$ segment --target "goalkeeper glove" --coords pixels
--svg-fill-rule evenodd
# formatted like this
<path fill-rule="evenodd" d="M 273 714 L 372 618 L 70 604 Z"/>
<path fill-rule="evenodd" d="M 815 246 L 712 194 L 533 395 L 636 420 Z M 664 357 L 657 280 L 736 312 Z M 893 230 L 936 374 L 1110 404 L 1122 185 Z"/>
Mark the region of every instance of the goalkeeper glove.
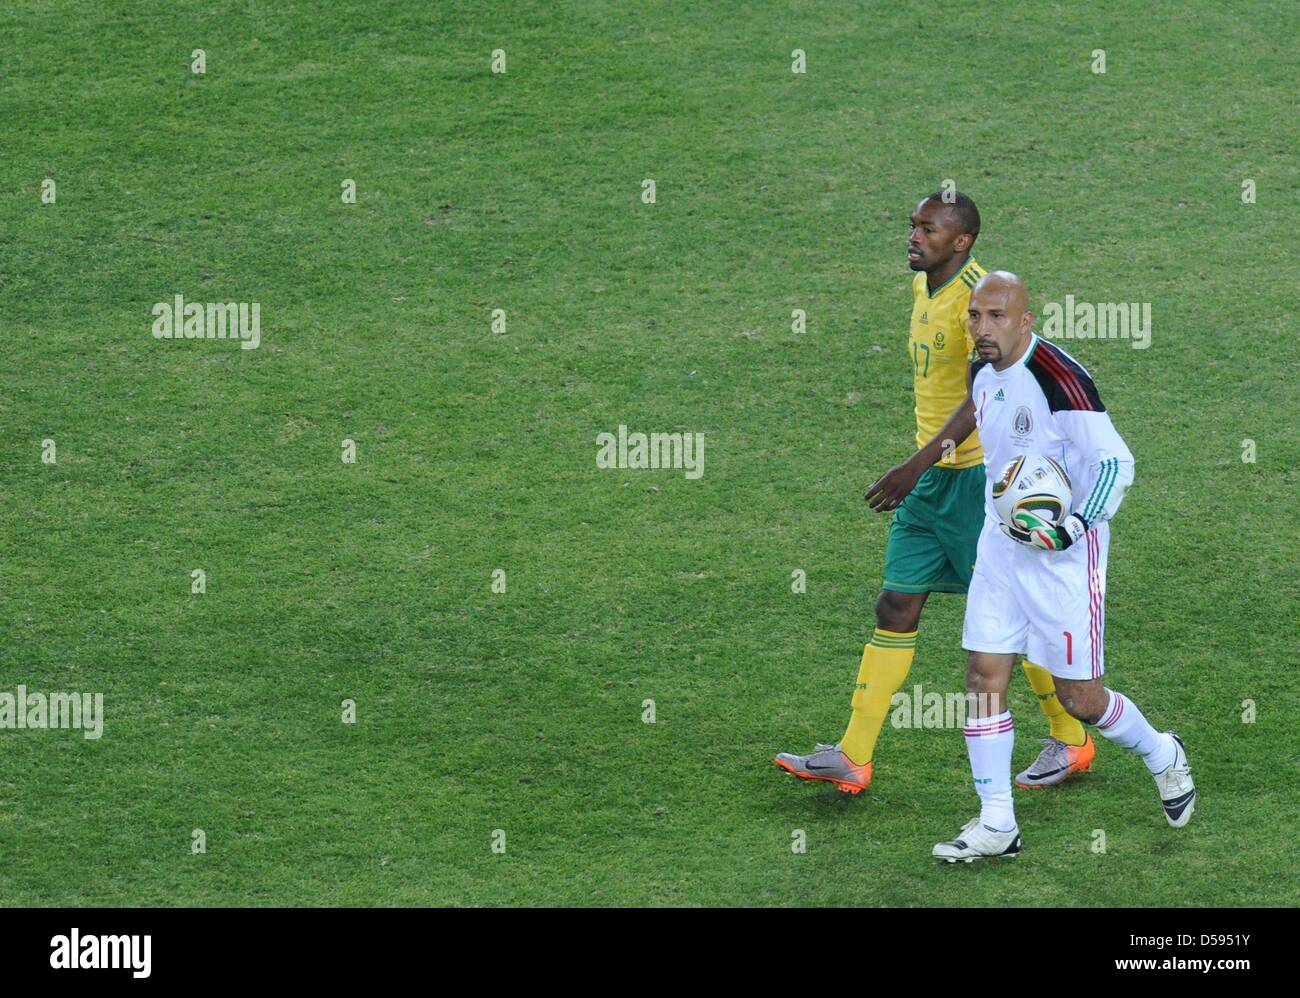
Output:
<path fill-rule="evenodd" d="M 1055 525 L 1030 510 L 1021 510 L 1012 515 L 1017 527 L 1009 528 L 1003 525 L 1002 530 L 1011 538 L 1041 550 L 1054 551 L 1064 550 L 1083 537 L 1089 527 L 1088 521 L 1078 514 L 1071 514 Z"/>

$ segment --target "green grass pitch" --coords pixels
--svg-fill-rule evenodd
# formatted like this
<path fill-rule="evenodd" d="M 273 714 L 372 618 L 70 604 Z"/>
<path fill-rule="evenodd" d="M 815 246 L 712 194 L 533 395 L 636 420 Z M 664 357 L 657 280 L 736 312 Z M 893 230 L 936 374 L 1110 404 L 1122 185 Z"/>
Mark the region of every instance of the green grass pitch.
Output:
<path fill-rule="evenodd" d="M 1296 262 L 1296 8 L 1288 2 L 1190 5 L 735 3 L 71 3 L 14 4 L 0 27 L 0 332 L 0 441 L 6 499 L 0 509 L 0 690 L 102 692 L 103 737 L 69 731 L 0 730 L 0 903 L 7 905 L 1296 905 L 1298 608 Z M 1115 522 L 1108 592 L 1107 675 L 1153 719 L 1185 735 L 1201 797 L 1187 829 L 1168 829 L 1143 766 L 1105 742 L 1092 773 L 1055 792 L 1015 792 L 1026 851 L 1014 864 L 939 867 L 929 856 L 976 808 L 960 731 L 885 729 L 872 788 L 858 800 L 781 775 L 770 757 L 840 736 L 880 577 L 888 522 L 861 503 L 863 487 L 911 451 L 907 214 L 950 177 L 981 206 L 980 262 L 1023 274 L 1035 309 L 1062 299 L 1152 303 L 1152 342 L 1062 341 L 1087 366 L 1137 459 L 1137 480 Z M 705 434 L 705 474 L 598 469 L 596 435 L 619 426 Z M 261 345 L 153 337 L 151 309 L 174 297 L 261 304 Z M 933 598 L 906 689 L 960 690 L 962 597 Z M 1016 673 L 1017 768 L 1047 729 Z"/>

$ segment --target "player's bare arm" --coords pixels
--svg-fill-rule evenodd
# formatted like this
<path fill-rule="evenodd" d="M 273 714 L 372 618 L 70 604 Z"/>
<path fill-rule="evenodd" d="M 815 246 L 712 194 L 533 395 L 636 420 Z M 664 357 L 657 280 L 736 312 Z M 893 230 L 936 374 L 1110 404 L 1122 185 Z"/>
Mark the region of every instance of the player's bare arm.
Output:
<path fill-rule="evenodd" d="M 916 485 L 920 477 L 926 470 L 954 452 L 955 448 L 975 430 L 975 417 L 973 405 L 969 395 L 954 410 L 935 437 L 905 461 L 891 468 L 875 480 L 868 488 L 863 498 L 874 511 L 882 512 L 895 509 Z"/>

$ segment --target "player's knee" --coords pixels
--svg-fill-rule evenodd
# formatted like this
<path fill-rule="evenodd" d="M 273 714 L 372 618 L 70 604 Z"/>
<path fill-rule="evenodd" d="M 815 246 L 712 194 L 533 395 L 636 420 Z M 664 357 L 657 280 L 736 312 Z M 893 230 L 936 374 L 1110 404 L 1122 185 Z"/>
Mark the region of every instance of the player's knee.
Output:
<path fill-rule="evenodd" d="M 998 715 L 1007 709 L 1005 698 L 1007 685 L 1006 678 L 990 672 L 974 663 L 968 663 L 966 675 L 967 717 L 986 717 Z"/>
<path fill-rule="evenodd" d="M 1084 723 L 1095 724 L 1100 718 L 1100 711 L 1093 710 L 1081 704 L 1076 700 L 1061 698 L 1061 702 L 1068 714 Z"/>
<path fill-rule="evenodd" d="M 1081 721 L 1092 724 L 1099 720 L 1104 706 L 1098 702 L 1091 684 L 1077 683 L 1057 678 L 1056 683 L 1057 698 L 1068 714 Z"/>
<path fill-rule="evenodd" d="M 916 630 L 927 593 L 908 594 L 882 589 L 876 603 L 876 626 L 882 629 L 902 633 L 910 632 Z"/>
<path fill-rule="evenodd" d="M 966 675 L 966 693 L 982 696 L 986 696 L 1003 693 L 1007 684 L 1002 676 L 990 670 L 982 663 L 972 657 L 967 666 Z"/>

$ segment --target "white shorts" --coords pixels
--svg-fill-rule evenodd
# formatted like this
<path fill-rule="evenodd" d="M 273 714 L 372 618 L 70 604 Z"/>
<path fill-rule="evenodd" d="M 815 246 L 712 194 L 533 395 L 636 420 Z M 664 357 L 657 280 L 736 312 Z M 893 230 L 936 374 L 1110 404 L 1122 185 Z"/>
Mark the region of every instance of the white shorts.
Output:
<path fill-rule="evenodd" d="M 1103 675 L 1104 602 L 1109 526 L 1104 520 L 1087 531 L 1086 536 L 1062 552 L 1041 551 L 1014 541 L 1002 533 L 996 522 L 987 516 L 978 543 L 976 563 L 968 592 L 962 642 L 965 650 L 990 653 L 1023 654 L 1056 677 L 1085 680 Z"/>

